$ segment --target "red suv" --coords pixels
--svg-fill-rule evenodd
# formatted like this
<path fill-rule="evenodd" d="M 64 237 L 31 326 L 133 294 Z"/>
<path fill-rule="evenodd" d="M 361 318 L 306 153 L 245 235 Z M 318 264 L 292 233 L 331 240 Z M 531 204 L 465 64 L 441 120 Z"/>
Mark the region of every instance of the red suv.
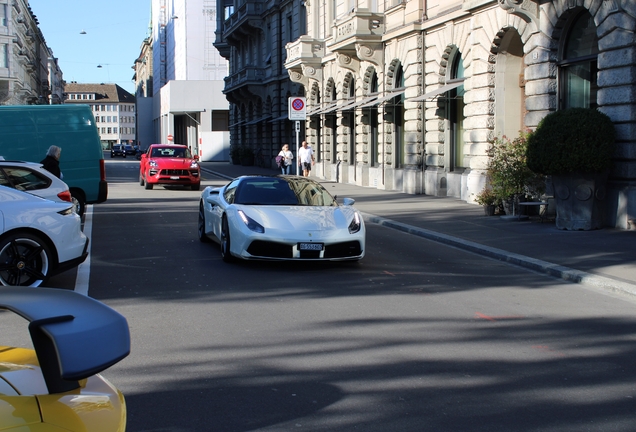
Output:
<path fill-rule="evenodd" d="M 151 144 L 145 153 L 141 155 L 139 182 L 146 189 L 152 189 L 154 184 L 171 185 L 177 185 L 190 186 L 192 190 L 200 190 L 200 169 L 198 161 L 198 156 L 193 156 L 187 146 L 183 145 L 169 144 Z"/>

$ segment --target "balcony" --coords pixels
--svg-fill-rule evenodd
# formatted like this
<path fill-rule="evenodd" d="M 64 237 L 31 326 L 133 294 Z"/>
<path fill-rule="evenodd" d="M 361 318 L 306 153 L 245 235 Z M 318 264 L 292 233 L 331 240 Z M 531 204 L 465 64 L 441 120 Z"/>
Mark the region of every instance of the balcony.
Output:
<path fill-rule="evenodd" d="M 285 67 L 289 69 L 299 68 L 302 65 L 312 65 L 319 68 L 325 53 L 325 47 L 323 41 L 313 39 L 308 36 L 304 35 L 297 40 L 286 45 L 286 49 L 287 53 Z"/>
<path fill-rule="evenodd" d="M 328 43 L 327 47 L 334 51 L 356 51 L 356 44 L 380 43 L 385 30 L 383 14 L 369 12 L 367 9 L 357 9 L 352 12 L 350 16 L 336 21 L 332 29 L 332 40 Z"/>
<path fill-rule="evenodd" d="M 223 23 L 223 37 L 229 44 L 234 45 L 244 36 L 255 35 L 259 33 L 263 24 L 261 15 L 267 5 L 261 2 L 248 2 L 238 7 L 234 13 Z"/>
<path fill-rule="evenodd" d="M 262 83 L 266 76 L 266 68 L 261 68 L 248 66 L 236 73 L 224 78 L 225 84 L 224 93 L 226 94 L 244 86 L 253 85 L 262 86 Z"/>

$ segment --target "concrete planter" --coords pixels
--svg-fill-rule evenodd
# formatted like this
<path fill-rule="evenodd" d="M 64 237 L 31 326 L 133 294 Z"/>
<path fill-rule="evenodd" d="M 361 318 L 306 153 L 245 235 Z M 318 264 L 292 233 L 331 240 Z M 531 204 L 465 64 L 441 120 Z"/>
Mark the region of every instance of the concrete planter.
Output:
<path fill-rule="evenodd" d="M 552 180 L 556 204 L 556 228 L 566 230 L 591 230 L 603 228 L 603 217 L 606 198 L 606 185 L 608 173 L 592 173 L 586 174 L 552 175 Z"/>

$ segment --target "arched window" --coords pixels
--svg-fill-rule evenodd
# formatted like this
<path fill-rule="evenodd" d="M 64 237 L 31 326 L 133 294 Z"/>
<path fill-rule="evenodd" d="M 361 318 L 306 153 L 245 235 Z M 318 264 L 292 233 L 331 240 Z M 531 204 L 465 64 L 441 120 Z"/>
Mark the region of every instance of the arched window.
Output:
<path fill-rule="evenodd" d="M 331 153 L 330 158 L 332 163 L 337 163 L 337 142 L 338 138 L 337 129 L 337 120 L 336 111 L 332 111 L 331 113 L 327 114 L 327 118 L 330 122 L 331 136 L 331 142 L 330 151 Z M 330 101 L 334 104 L 337 100 L 337 94 L 335 84 L 333 84 L 331 88 L 331 97 Z"/>
<path fill-rule="evenodd" d="M 403 167 L 404 161 L 405 144 L 404 121 L 404 93 L 403 93 L 393 98 L 389 103 L 389 107 L 388 111 L 392 114 L 392 121 L 394 130 L 393 139 L 393 164 L 395 168 Z M 404 88 L 404 76 L 402 67 L 400 64 L 396 69 L 394 79 L 393 91 Z"/>
<path fill-rule="evenodd" d="M 379 158 L 378 155 L 379 145 L 378 147 L 379 135 L 378 110 L 376 105 L 372 105 L 367 108 L 365 113 L 368 117 L 369 127 L 369 166 L 377 166 Z M 378 80 L 377 73 L 373 71 L 369 87 L 369 95 L 378 95 Z"/>
<path fill-rule="evenodd" d="M 355 108 L 347 111 L 342 114 L 346 115 L 349 132 L 348 141 L 348 161 L 349 165 L 354 165 L 356 161 L 356 127 Z M 355 100 L 355 79 L 352 78 L 349 84 L 348 99 L 352 101 Z"/>
<path fill-rule="evenodd" d="M 462 171 L 466 166 L 464 158 L 464 121 L 465 117 L 464 112 L 464 86 L 462 85 L 449 92 L 449 110 L 450 132 L 451 154 L 451 171 Z M 452 63 L 450 80 L 464 79 L 464 69 L 461 54 L 457 51 Z"/>
<path fill-rule="evenodd" d="M 316 161 L 319 162 L 322 160 L 322 135 L 321 122 L 320 115 L 314 114 L 310 117 L 310 127 L 315 130 L 315 134 L 314 151 L 316 155 Z M 320 107 L 321 97 L 320 90 L 316 88 L 314 102 L 316 106 Z"/>
<path fill-rule="evenodd" d="M 573 107 L 593 108 L 597 106 L 597 77 L 598 69 L 597 65 L 598 49 L 598 40 L 596 32 L 596 26 L 591 15 L 586 10 L 573 19 L 567 29 L 567 35 L 561 48 L 560 60 L 558 64 L 559 68 L 559 93 L 560 99 L 559 108 L 563 109 Z"/>

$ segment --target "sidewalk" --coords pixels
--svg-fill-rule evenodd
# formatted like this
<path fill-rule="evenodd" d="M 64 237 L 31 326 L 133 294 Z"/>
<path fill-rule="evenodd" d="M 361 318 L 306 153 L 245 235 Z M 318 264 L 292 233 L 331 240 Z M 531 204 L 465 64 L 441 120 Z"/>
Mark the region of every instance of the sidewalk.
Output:
<path fill-rule="evenodd" d="M 355 207 L 362 212 L 367 222 L 379 224 L 493 258 L 511 263 L 560 278 L 625 294 L 636 295 L 636 232 L 611 229 L 607 228 L 593 231 L 566 231 L 556 229 L 553 221 L 540 222 L 538 218 L 524 221 L 503 220 L 496 216 L 486 217 L 482 208 L 453 198 L 443 198 L 424 195 L 410 195 L 393 191 L 386 191 L 353 185 L 321 181 L 334 196 L 355 198 Z M 245 167 L 224 162 L 201 162 L 204 172 L 229 179 L 245 174 L 277 174 L 278 170 L 255 167 Z"/>

